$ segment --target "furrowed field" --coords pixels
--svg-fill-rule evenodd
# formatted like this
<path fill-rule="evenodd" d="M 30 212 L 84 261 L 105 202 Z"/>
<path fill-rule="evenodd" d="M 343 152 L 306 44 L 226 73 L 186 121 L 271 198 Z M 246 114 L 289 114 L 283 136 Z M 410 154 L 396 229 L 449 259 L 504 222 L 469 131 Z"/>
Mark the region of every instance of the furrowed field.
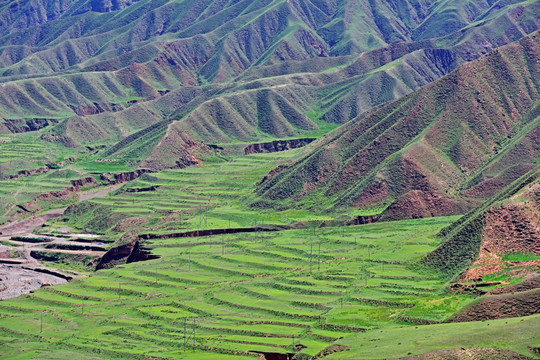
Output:
<path fill-rule="evenodd" d="M 452 217 L 376 224 L 342 228 L 305 229 L 276 232 L 259 232 L 195 238 L 174 238 L 149 241 L 154 252 L 161 259 L 124 265 L 64 285 L 39 290 L 30 295 L 2 302 L 0 308 L 5 355 L 13 356 L 24 350 L 34 350 L 25 355 L 36 356 L 41 350 L 55 357 L 69 357 L 69 349 L 114 358 L 129 358 L 137 355 L 190 358 L 226 358 L 224 354 L 250 356 L 258 352 L 302 352 L 314 356 L 341 337 L 371 329 L 441 321 L 470 301 L 469 297 L 445 293 L 443 284 L 435 274 L 423 271 L 411 264 L 437 245 L 438 240 L 432 236 L 442 227 L 450 223 Z M 188 340 L 184 354 L 184 324 Z M 40 333 L 40 316 L 43 311 L 43 332 Z"/>
<path fill-rule="evenodd" d="M 448 348 L 454 346 L 452 334 L 458 339 L 468 339 L 472 346 L 481 346 L 482 337 L 472 336 L 479 324 L 438 325 L 474 300 L 473 296 L 449 292 L 445 276 L 420 266 L 417 262 L 439 244 L 438 232 L 458 218 L 454 216 L 340 227 L 333 213 L 290 210 L 281 211 L 248 207 L 256 183 L 272 169 L 296 155 L 299 149 L 276 154 L 257 154 L 180 170 L 168 170 L 145 175 L 104 196 L 83 202 L 41 231 L 54 231 L 68 227 L 75 231 L 89 229 L 113 240 L 130 228 L 143 238 L 143 245 L 160 259 L 120 265 L 79 278 L 65 285 L 46 287 L 27 295 L 0 302 L 2 357 L 11 358 L 137 358 L 228 359 L 255 358 L 261 353 L 282 353 L 335 358 L 372 358 L 405 356 L 426 351 L 412 343 L 410 331 L 440 334 Z M 514 344 L 529 343 L 531 335 L 519 329 L 537 324 L 534 317 L 526 322 L 511 321 L 519 341 L 501 342 L 501 347 L 527 354 L 527 349 Z M 505 322 L 492 322 L 490 339 L 503 339 Z M 204 236 L 196 231 L 243 229 L 247 232 Z M 440 348 L 440 343 L 428 342 L 427 347 Z"/>

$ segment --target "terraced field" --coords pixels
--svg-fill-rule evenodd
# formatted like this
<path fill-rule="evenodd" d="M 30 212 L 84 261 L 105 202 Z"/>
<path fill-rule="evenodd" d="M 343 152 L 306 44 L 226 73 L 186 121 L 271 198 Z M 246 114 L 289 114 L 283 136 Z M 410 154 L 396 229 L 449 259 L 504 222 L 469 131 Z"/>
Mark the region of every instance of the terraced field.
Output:
<path fill-rule="evenodd" d="M 467 296 L 446 293 L 444 281 L 413 264 L 437 245 L 438 239 L 433 236 L 442 227 L 449 224 L 455 218 L 434 218 L 357 226 L 291 230 L 261 234 L 256 232 L 205 237 L 156 239 L 147 242 L 161 259 L 124 265 L 64 285 L 41 289 L 27 296 L 2 302 L 0 309 L 2 324 L 0 332 L 6 356 L 19 354 L 21 342 L 26 342 L 24 356 L 36 356 L 41 350 L 56 358 L 67 358 L 74 349 L 89 356 L 99 355 L 111 358 L 129 358 L 141 356 L 217 359 L 253 357 L 259 352 L 318 354 L 337 339 L 363 331 L 414 324 L 427 324 L 442 321 L 473 299 Z M 39 331 L 43 312 L 43 332 Z"/>
<path fill-rule="evenodd" d="M 333 219 L 333 215 L 315 214 L 306 210 L 289 209 L 281 211 L 246 206 L 252 199 L 256 183 L 276 167 L 291 161 L 301 149 L 297 149 L 279 153 L 257 154 L 212 162 L 199 166 L 182 169 L 165 170 L 155 173 L 146 174 L 106 197 L 96 198 L 86 203 L 86 209 L 91 208 L 96 210 L 85 215 L 71 213 L 65 214 L 69 225 L 83 229 L 88 228 L 102 232 L 114 232 L 123 230 L 122 221 L 132 226 L 140 221 L 145 222 L 140 232 L 154 234 L 169 233 L 173 231 L 259 227 L 266 225 L 288 225 L 301 221 L 320 221 Z M 96 212 L 107 215 L 107 219 L 115 219 L 104 225 L 107 220 L 96 220 Z"/>

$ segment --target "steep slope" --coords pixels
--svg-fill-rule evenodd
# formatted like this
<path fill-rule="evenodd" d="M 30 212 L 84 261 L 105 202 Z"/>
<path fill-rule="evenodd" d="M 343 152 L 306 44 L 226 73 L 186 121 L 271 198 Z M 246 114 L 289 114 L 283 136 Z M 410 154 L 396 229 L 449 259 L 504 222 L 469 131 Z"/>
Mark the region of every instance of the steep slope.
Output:
<path fill-rule="evenodd" d="M 540 70 L 537 60 L 540 56 L 540 34 L 535 34 L 495 51 L 478 60 L 464 65 L 449 75 L 410 95 L 362 115 L 315 143 L 304 157 L 262 185 L 257 192 L 263 201 L 298 202 L 317 208 L 344 206 L 371 207 L 393 203 L 382 216 L 389 218 L 433 216 L 459 213 L 490 196 L 535 166 L 538 154 L 538 135 L 540 120 L 538 116 Z M 490 186 L 484 184 L 489 181 L 497 183 Z"/>
<path fill-rule="evenodd" d="M 421 261 L 424 265 L 438 269 L 442 273 L 451 277 L 460 276 L 460 281 L 482 281 L 484 277 L 491 274 L 510 275 L 510 279 L 528 275 L 540 266 L 538 258 L 540 251 L 538 240 L 540 236 L 540 167 L 537 167 L 510 184 L 480 207 L 471 211 L 450 226 L 440 232 L 446 238 L 437 249 L 432 252 Z"/>
<path fill-rule="evenodd" d="M 297 73 L 302 69 L 324 73 L 317 76 L 303 73 L 291 80 L 296 85 L 321 87 L 309 106 L 325 122 L 343 123 L 376 105 L 404 95 L 446 74 L 462 62 L 472 60 L 487 51 L 534 31 L 540 24 L 537 15 L 540 5 L 539 1 L 481 2 L 462 1 L 462 10 L 458 11 L 441 1 L 412 2 L 396 5 L 378 1 L 346 1 L 339 3 L 329 0 L 307 1 L 263 1 L 243 0 L 234 2 L 142 0 L 130 1 L 27 2 L 24 6 L 15 1 L 5 1 L 0 10 L 0 66 L 1 96 L 0 117 L 6 125 L 0 131 L 11 132 L 33 130 L 71 117 L 124 110 L 136 101 L 153 100 L 166 92 L 185 86 L 202 86 L 209 83 L 227 82 Z M 342 70 L 328 73 L 336 65 Z M 369 50 L 376 50 L 364 56 L 357 56 Z M 445 26 L 434 25 L 444 22 Z"/>

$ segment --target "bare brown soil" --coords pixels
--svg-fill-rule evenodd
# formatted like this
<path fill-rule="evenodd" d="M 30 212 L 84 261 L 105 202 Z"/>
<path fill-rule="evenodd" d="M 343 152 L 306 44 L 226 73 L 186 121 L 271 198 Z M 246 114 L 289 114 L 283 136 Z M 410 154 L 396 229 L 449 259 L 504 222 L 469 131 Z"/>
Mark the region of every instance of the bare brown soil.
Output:
<path fill-rule="evenodd" d="M 45 212 L 37 216 L 33 216 L 27 219 L 15 221 L 4 225 L 0 227 L 0 235 L 5 236 L 9 236 L 27 234 L 32 233 L 34 229 L 43 225 L 47 221 L 54 218 L 60 217 L 64 212 L 66 208 L 61 208 Z"/>
<path fill-rule="evenodd" d="M 513 252 L 540 254 L 540 224 L 531 216 L 529 212 L 518 206 L 505 206 L 493 208 L 486 212 L 486 225 L 484 231 L 482 246 L 483 251 L 490 253 L 500 254 L 515 253 Z"/>
<path fill-rule="evenodd" d="M 248 155 L 256 153 L 267 153 L 278 152 L 303 147 L 317 139 L 314 138 L 301 138 L 303 139 L 281 140 L 276 140 L 271 142 L 252 144 L 244 148 L 245 155 Z"/>
<path fill-rule="evenodd" d="M 20 266 L 16 265 L 12 265 L 0 264 L 0 300 L 16 297 L 30 292 L 45 286 L 67 283 L 66 280 L 56 276 L 28 269 L 24 269 Z"/>
<path fill-rule="evenodd" d="M 493 290 L 487 293 L 489 295 L 505 294 L 514 292 L 518 292 L 530 290 L 540 288 L 540 276 L 535 276 L 520 283 L 499 288 Z"/>
<path fill-rule="evenodd" d="M 540 183 L 533 183 L 522 192 L 507 201 L 504 205 L 490 208 L 485 214 L 485 223 L 482 235 L 482 242 L 478 258 L 468 270 L 463 273 L 460 280 L 469 281 L 481 281 L 483 277 L 489 274 L 497 273 L 506 268 L 515 268 L 515 275 L 524 275 L 534 269 L 540 268 L 540 260 L 534 260 L 526 262 L 510 261 L 503 261 L 502 255 L 514 253 L 526 253 L 540 255 Z"/>
<path fill-rule="evenodd" d="M 24 236 L 35 237 L 34 230 L 45 224 L 48 220 L 62 216 L 66 208 L 61 208 L 48 211 L 36 216 L 32 216 L 26 219 L 11 222 L 0 226 L 0 239 L 10 241 L 21 246 L 14 247 L 0 246 L 0 258 L 4 259 L 4 264 L 0 264 L 0 300 L 19 296 L 47 285 L 60 284 L 67 282 L 66 277 L 42 267 L 38 260 L 32 257 L 32 252 L 38 251 L 43 253 L 50 252 L 51 256 L 55 253 L 61 253 L 75 255 L 82 255 L 101 256 L 103 252 L 88 250 L 47 249 L 43 247 L 45 243 L 26 243 L 9 239 L 13 236 Z M 80 201 L 86 200 L 104 195 L 119 188 L 122 185 L 114 185 L 98 191 L 78 193 Z M 51 241 L 45 244 L 73 245 L 87 247 L 88 243 L 73 241 L 63 237 L 50 237 Z M 81 234 L 72 234 L 74 238 L 89 237 Z M 12 257 L 11 252 L 17 254 Z"/>
<path fill-rule="evenodd" d="M 212 150 L 204 144 L 193 140 L 186 132 L 179 130 L 176 123 L 172 123 L 168 128 L 166 134 L 160 142 L 155 147 L 151 152 L 148 158 L 142 162 L 141 166 L 147 169 L 154 170 L 159 170 L 169 168 L 183 168 L 200 164 L 200 158 L 213 154 Z"/>
<path fill-rule="evenodd" d="M 447 198 L 436 192 L 416 190 L 412 190 L 407 193 L 398 199 L 387 208 L 383 214 L 383 217 L 388 220 L 397 219 L 410 218 L 414 219 L 438 216 L 445 216 L 459 214 L 464 212 L 470 207 L 462 202 L 457 202 Z"/>
<path fill-rule="evenodd" d="M 540 289 L 537 289 L 523 292 L 484 297 L 477 302 L 458 313 L 451 318 L 450 322 L 459 322 L 476 321 L 496 319 L 531 315 L 540 313 Z"/>

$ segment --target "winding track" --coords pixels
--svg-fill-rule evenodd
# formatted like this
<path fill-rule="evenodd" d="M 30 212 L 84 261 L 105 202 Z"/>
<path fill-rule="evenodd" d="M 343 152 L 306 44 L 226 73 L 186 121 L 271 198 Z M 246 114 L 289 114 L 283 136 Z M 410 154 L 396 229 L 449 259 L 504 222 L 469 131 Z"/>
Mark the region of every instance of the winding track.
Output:
<path fill-rule="evenodd" d="M 47 211 L 35 216 L 29 218 L 8 223 L 0 226 L 0 240 L 8 240 L 18 245 L 17 247 L 11 246 L 0 245 L 0 259 L 2 253 L 16 252 L 19 257 L 7 259 L 4 264 L 0 264 L 0 300 L 19 296 L 28 293 L 45 285 L 60 284 L 67 281 L 60 277 L 32 270 L 38 268 L 43 268 L 39 261 L 35 259 L 31 256 L 31 251 L 36 250 L 47 252 L 92 255 L 100 255 L 104 252 L 83 250 L 45 249 L 43 243 L 27 243 L 18 241 L 10 240 L 11 236 L 34 236 L 33 231 L 43 225 L 49 220 L 60 217 L 63 215 L 67 207 Z M 107 195 L 107 194 L 120 188 L 123 184 L 117 184 L 98 191 L 90 191 L 79 194 L 79 202 Z M 51 237 L 52 242 L 47 243 L 82 245 L 89 245 L 86 243 L 69 241 L 68 239 L 60 237 Z"/>

